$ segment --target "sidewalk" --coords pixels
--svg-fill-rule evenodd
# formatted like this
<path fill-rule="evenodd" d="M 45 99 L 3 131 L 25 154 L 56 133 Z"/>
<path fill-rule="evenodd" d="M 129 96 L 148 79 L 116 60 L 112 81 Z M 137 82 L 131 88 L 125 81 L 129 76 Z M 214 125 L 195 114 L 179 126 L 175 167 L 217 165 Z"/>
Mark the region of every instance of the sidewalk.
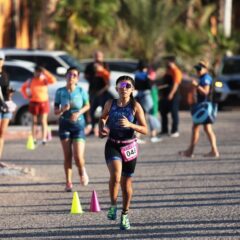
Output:
<path fill-rule="evenodd" d="M 23 139 L 27 139 L 27 138 L 31 132 L 31 127 L 29 126 L 22 126 L 10 125 L 6 133 L 5 138 L 7 140 L 14 140 Z M 52 125 L 48 126 L 50 127 L 52 131 L 52 135 L 55 136 L 56 136 L 58 128 L 58 125 Z M 40 132 L 40 128 L 39 126 L 39 130 Z"/>

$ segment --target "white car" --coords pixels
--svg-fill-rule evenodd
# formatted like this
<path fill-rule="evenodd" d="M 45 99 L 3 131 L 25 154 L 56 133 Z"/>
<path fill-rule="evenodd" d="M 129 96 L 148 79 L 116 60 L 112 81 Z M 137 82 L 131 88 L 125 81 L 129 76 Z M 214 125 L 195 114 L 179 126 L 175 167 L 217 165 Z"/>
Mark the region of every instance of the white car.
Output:
<path fill-rule="evenodd" d="M 30 62 L 24 61 L 15 60 L 11 61 L 5 61 L 4 65 L 4 69 L 5 69 L 8 75 L 10 82 L 10 86 L 16 91 L 13 96 L 13 101 L 16 103 L 17 107 L 16 111 L 15 111 L 12 119 L 12 123 L 20 125 L 31 125 L 32 120 L 31 119 L 31 115 L 28 110 L 28 104 L 29 104 L 28 100 L 23 97 L 20 91 L 22 85 L 25 81 L 33 76 L 35 64 Z M 55 93 L 58 88 L 65 86 L 66 82 L 64 81 L 57 81 L 57 83 L 49 85 L 48 90 L 49 88 L 50 111 L 48 118 L 49 122 L 53 122 L 57 120 L 57 118 L 54 113 L 54 103 Z M 88 84 L 85 80 L 81 78 L 79 84 L 84 90 L 88 91 Z"/>
<path fill-rule="evenodd" d="M 84 69 L 83 65 L 80 64 L 78 60 L 64 51 L 55 51 L 41 50 L 29 49 L 31 50 L 25 49 L 20 49 L 10 48 L 8 49 L 2 49 L 0 50 L 4 53 L 6 61 L 7 60 L 22 60 L 32 62 L 47 69 L 50 72 L 58 77 L 58 79 L 64 78 L 65 75 L 68 68 L 73 66 L 77 67 L 82 73 Z"/>
<path fill-rule="evenodd" d="M 138 60 L 134 59 L 109 59 L 107 58 L 103 60 L 109 66 L 110 72 L 110 84 L 109 91 L 112 96 L 116 98 L 118 97 L 118 95 L 115 88 L 116 87 L 115 85 L 116 81 L 120 76 L 127 75 L 133 78 L 134 80 L 134 72 L 136 71 L 138 63 Z M 82 59 L 80 62 L 83 67 L 86 68 L 86 66 L 90 63 L 94 61 L 93 59 Z"/>
<path fill-rule="evenodd" d="M 15 60 L 10 61 L 5 61 L 4 66 L 9 78 L 11 87 L 16 90 L 13 96 L 13 101 L 17 104 L 17 108 L 13 115 L 12 122 L 13 124 L 24 125 L 31 125 L 32 119 L 31 115 L 28 110 L 28 105 L 29 103 L 27 99 L 23 98 L 22 93 L 21 95 L 20 89 L 22 85 L 25 81 L 33 76 L 35 64 L 31 62 L 25 61 Z M 56 90 L 66 84 L 65 80 L 61 80 L 54 84 L 48 86 L 49 93 L 50 107 L 50 112 L 48 118 L 49 122 L 56 122 L 57 118 L 54 113 L 54 102 L 55 94 Z M 115 89 L 115 85 L 117 78 L 123 75 L 128 75 L 132 77 L 134 75 L 124 72 L 112 71 L 110 77 L 110 86 L 109 91 L 112 96 L 116 98 L 118 96 Z M 88 91 L 89 84 L 83 77 L 83 75 L 80 76 L 79 85 L 86 91 Z M 100 112 L 95 114 L 100 114 Z M 97 110 L 100 111 L 100 109 Z"/>

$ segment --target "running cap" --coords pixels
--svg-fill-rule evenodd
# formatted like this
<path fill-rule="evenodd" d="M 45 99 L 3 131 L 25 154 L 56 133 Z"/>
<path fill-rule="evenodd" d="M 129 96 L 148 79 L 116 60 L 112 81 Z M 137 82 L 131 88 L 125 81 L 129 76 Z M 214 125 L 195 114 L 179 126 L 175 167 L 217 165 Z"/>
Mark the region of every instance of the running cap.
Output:
<path fill-rule="evenodd" d="M 209 67 L 209 62 L 206 60 L 200 60 L 197 65 L 194 66 L 195 69 L 204 68 L 208 69 Z"/>

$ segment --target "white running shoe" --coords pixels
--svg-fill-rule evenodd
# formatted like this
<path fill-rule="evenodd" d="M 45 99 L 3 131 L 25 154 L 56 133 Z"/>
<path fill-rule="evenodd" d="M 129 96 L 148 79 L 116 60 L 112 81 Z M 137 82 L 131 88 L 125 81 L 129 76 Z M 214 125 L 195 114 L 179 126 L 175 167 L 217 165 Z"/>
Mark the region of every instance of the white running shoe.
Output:
<path fill-rule="evenodd" d="M 170 137 L 177 138 L 180 136 L 179 132 L 175 132 L 175 133 L 170 134 Z"/>
<path fill-rule="evenodd" d="M 162 141 L 162 138 L 157 137 L 153 137 L 149 140 L 153 143 L 157 143 Z"/>
<path fill-rule="evenodd" d="M 85 168 L 83 172 L 83 173 L 82 177 L 81 175 L 80 178 L 80 182 L 83 186 L 87 186 L 89 182 L 89 178 Z"/>
<path fill-rule="evenodd" d="M 147 142 L 143 140 L 138 138 L 137 141 L 138 144 L 145 144 Z"/>

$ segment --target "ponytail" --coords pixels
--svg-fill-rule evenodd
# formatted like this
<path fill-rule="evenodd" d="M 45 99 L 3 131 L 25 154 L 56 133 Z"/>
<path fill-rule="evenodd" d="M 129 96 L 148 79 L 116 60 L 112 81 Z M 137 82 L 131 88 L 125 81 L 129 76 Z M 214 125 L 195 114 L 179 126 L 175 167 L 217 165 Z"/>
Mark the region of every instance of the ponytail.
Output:
<path fill-rule="evenodd" d="M 136 103 L 136 101 L 133 95 L 133 93 L 131 93 L 130 98 L 130 103 L 133 109 L 135 109 Z"/>

